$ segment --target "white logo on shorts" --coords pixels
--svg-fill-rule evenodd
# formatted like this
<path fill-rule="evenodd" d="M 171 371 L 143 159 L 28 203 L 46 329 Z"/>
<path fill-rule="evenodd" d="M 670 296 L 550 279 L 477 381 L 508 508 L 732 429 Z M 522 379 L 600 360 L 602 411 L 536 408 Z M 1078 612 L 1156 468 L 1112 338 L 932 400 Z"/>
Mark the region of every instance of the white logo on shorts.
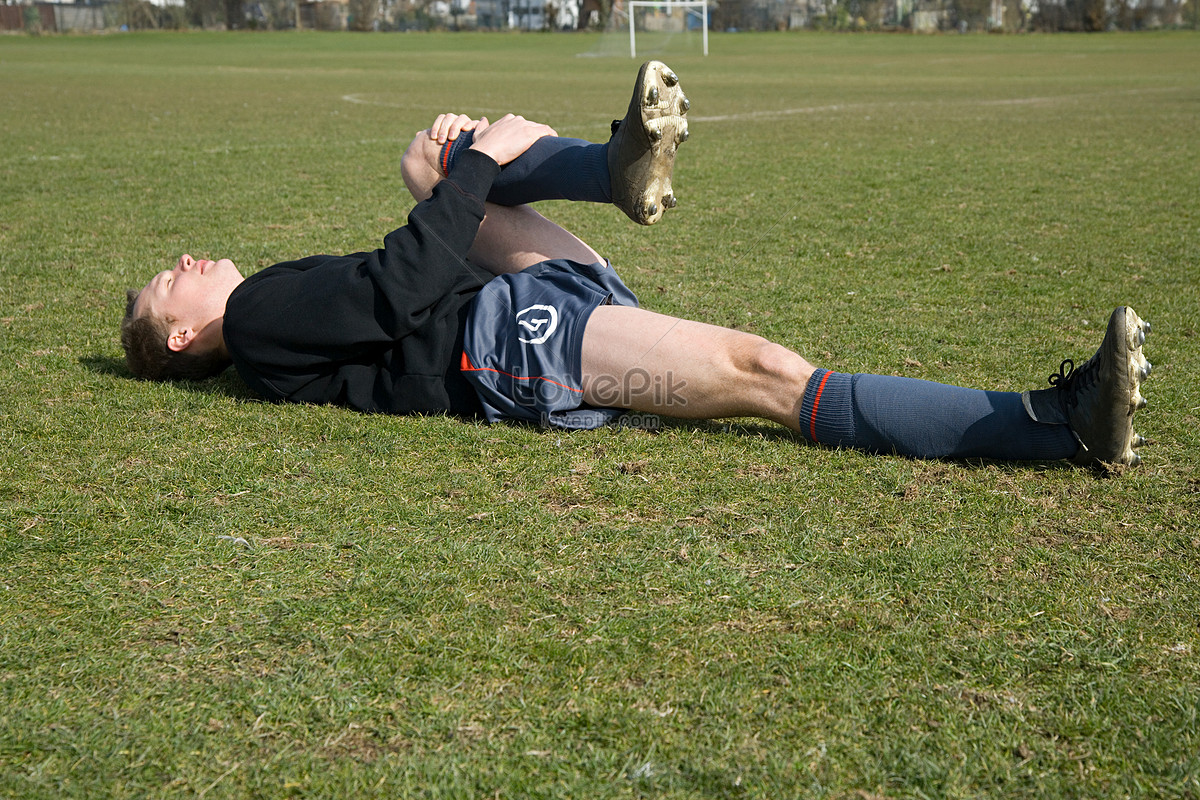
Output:
<path fill-rule="evenodd" d="M 517 323 L 526 333 L 518 338 L 520 342 L 528 344 L 542 344 L 556 331 L 558 323 L 558 313 L 555 307 L 547 305 L 533 305 L 517 313 L 516 318 Z"/>

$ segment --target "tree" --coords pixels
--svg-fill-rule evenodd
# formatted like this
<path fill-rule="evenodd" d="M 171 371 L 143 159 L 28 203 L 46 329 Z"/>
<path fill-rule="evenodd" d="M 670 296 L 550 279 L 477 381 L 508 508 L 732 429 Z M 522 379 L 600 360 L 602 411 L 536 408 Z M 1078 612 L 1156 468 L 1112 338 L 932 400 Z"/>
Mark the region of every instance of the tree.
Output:
<path fill-rule="evenodd" d="M 356 31 L 370 31 L 374 29 L 375 23 L 379 16 L 380 0 L 348 0 L 349 28 Z"/>
<path fill-rule="evenodd" d="M 222 0 L 185 0 L 184 7 L 189 23 L 195 26 L 203 28 L 214 27 L 223 16 Z"/>
<path fill-rule="evenodd" d="M 223 0 L 223 7 L 226 26 L 228 30 L 234 30 L 241 29 L 245 24 L 245 15 L 243 7 L 243 0 Z"/>
<path fill-rule="evenodd" d="M 296 19 L 296 6 L 294 0 L 259 0 L 258 4 L 264 16 L 266 26 L 276 30 L 294 27 Z"/>
<path fill-rule="evenodd" d="M 159 7 L 145 0 L 123 0 L 120 4 L 120 15 L 121 23 L 132 30 L 148 29 L 179 28 L 183 27 L 186 21 L 185 16 L 178 7 Z"/>

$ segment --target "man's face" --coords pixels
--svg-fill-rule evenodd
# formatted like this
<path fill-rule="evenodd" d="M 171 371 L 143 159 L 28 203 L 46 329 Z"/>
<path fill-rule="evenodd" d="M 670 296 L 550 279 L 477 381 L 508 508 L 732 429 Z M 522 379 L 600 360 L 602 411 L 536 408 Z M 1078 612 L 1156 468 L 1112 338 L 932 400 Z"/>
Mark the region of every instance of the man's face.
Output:
<path fill-rule="evenodd" d="M 228 259 L 214 261 L 194 259 L 185 253 L 172 270 L 166 270 L 155 275 L 143 289 L 135 305 L 134 316 L 151 313 L 158 317 L 174 320 L 172 329 L 186 328 L 198 332 L 211 322 L 224 316 L 226 302 L 230 294 L 243 279 L 233 262 Z"/>

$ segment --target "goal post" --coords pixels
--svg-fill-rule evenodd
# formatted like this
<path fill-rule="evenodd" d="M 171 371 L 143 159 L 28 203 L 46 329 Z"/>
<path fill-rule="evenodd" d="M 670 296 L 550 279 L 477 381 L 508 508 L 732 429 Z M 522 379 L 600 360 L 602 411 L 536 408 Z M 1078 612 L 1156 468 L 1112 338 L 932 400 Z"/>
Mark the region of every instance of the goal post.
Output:
<path fill-rule="evenodd" d="M 684 28 L 687 29 L 689 15 L 694 15 L 700 18 L 702 34 L 702 49 L 703 55 L 708 56 L 708 27 L 707 0 L 627 0 L 631 58 L 637 58 L 636 33 L 635 17 L 637 8 L 642 8 L 664 10 L 669 14 L 678 9 L 682 10 L 684 16 L 683 20 Z"/>

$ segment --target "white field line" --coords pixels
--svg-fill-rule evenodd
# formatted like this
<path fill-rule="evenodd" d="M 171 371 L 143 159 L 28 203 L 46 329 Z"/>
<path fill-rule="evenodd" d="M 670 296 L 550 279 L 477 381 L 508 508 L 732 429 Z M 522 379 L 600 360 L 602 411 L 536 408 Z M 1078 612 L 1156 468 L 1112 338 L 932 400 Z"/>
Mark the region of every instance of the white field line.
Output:
<path fill-rule="evenodd" d="M 1140 88 L 1117 91 L 1000 99 L 920 100 L 897 102 L 831 104 L 775 109 L 763 109 L 725 114 L 700 115 L 688 114 L 691 123 L 718 123 L 773 119 L 799 115 L 875 112 L 886 109 L 929 107 L 973 107 L 1064 104 L 1084 102 L 1095 98 L 1128 95 L 1164 94 L 1190 91 L 1190 87 L 1170 86 Z M 341 95 L 340 100 L 346 103 L 404 109 L 410 111 L 425 109 L 431 116 L 446 111 L 498 118 L 504 114 L 492 107 L 470 106 L 435 110 L 431 107 L 391 100 L 374 99 L 361 93 Z M 228 154 L 234 152 L 253 152 L 288 148 L 292 146 L 270 142 L 243 143 L 232 140 L 226 144 L 202 148 L 199 152 L 207 154 Z M 37 161 L 77 160 L 83 156 L 70 152 L 53 153 L 23 153 L 0 157 L 0 165 Z M 414 132 L 398 136 L 355 140 L 358 145 L 389 144 L 407 141 Z M 532 119 L 564 118 L 561 110 L 525 110 L 523 114 Z M 579 129 L 574 135 L 586 136 L 586 129 L 598 124 L 589 120 L 571 123 Z M 164 151 L 138 151 L 145 155 L 161 155 Z M 603 126 L 606 130 L 611 116 L 604 115 Z"/>
<path fill-rule="evenodd" d="M 908 107 L 921 107 L 1047 105 L 1059 103 L 1076 103 L 1099 97 L 1130 95 L 1143 95 L 1151 92 L 1164 93 L 1176 92 L 1185 87 L 1150 87 L 1109 92 L 1077 93 L 1054 96 L 1022 97 L 1001 99 L 919 100 L 904 102 L 893 101 L 873 103 L 843 103 L 775 109 L 762 109 L 724 114 L 700 115 L 688 114 L 689 122 L 735 122 L 814 114 L 867 111 Z M 360 93 L 342 95 L 341 99 L 347 103 L 408 109 L 412 110 L 415 106 L 401 102 L 372 99 Z M 456 112 L 500 116 L 504 113 L 491 108 L 463 106 Z M 521 112 L 530 118 L 538 120 L 540 116 L 561 115 L 561 111 L 547 112 L 526 110 Z"/>

